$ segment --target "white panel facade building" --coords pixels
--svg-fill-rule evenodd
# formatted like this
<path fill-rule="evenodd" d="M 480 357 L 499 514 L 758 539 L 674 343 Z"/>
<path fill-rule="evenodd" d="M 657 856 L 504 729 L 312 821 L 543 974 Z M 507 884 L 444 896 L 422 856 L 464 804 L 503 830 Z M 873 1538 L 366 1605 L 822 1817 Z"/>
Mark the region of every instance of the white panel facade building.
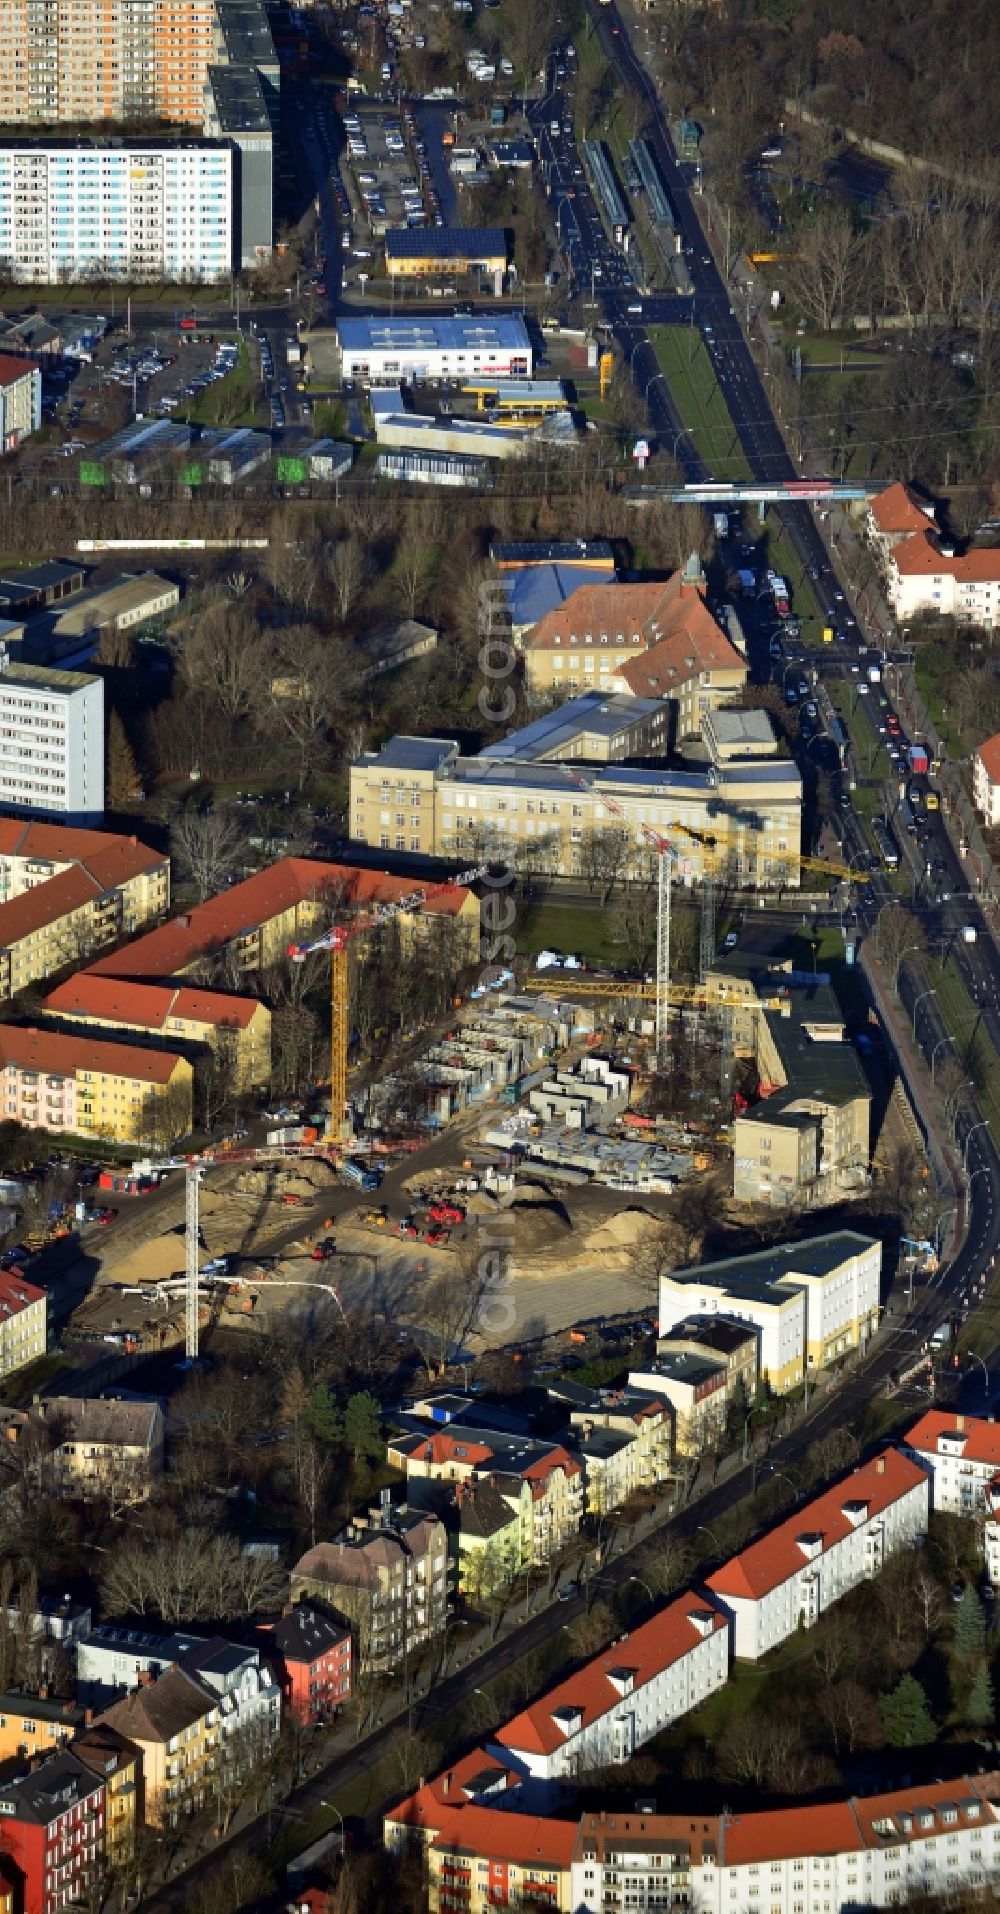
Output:
<path fill-rule="evenodd" d="M 0 814 L 23 814 L 80 825 L 99 823 L 104 815 L 104 688 L 102 679 L 92 674 L 9 662 L 0 672 Z"/>
<path fill-rule="evenodd" d="M 32 144 L 0 143 L 0 259 L 14 282 L 57 283 L 93 275 L 141 280 L 210 281 L 226 278 L 232 269 L 234 242 L 234 153 L 226 143 L 209 141 L 149 143 L 84 140 Z"/>
<path fill-rule="evenodd" d="M 987 1508 L 987 1489 L 1000 1478 L 1000 1425 L 989 1419 L 947 1410 L 930 1410 L 911 1428 L 906 1438 L 907 1447 L 928 1467 L 932 1480 L 932 1506 L 935 1511 L 980 1518 Z"/>

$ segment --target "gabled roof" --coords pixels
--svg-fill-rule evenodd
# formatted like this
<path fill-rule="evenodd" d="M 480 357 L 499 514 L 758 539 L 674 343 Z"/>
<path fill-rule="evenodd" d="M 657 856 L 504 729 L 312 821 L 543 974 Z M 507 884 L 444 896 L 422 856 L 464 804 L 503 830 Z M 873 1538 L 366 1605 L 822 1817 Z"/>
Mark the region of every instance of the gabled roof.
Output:
<path fill-rule="evenodd" d="M 152 1743 L 166 1742 L 201 1719 L 218 1706 L 218 1697 L 194 1676 L 177 1667 L 173 1667 L 153 1681 L 138 1688 L 98 1717 L 98 1724 L 106 1723 L 131 1740 Z"/>
<path fill-rule="evenodd" d="M 350 1634 L 349 1624 L 305 1603 L 297 1603 L 275 1621 L 267 1631 L 276 1649 L 286 1662 L 312 1664 L 341 1644 Z"/>
<path fill-rule="evenodd" d="M 81 1070 L 153 1084 L 168 1084 L 182 1059 L 170 1051 L 147 1050 L 137 1045 L 103 1041 L 89 1036 L 77 1036 L 35 1027 L 26 1027 L 4 1024 L 0 1029 L 0 1069 L 8 1066 L 63 1077 L 75 1077 Z"/>
<path fill-rule="evenodd" d="M 928 1410 L 907 1433 L 906 1442 L 910 1448 L 929 1455 L 941 1453 L 941 1437 L 950 1438 L 960 1445 L 963 1460 L 980 1462 L 994 1468 L 1000 1468 L 1000 1424 L 988 1419 L 944 1410 Z"/>
<path fill-rule="evenodd" d="M 820 1856 L 858 1851 L 863 1845 L 859 1826 L 850 1801 L 835 1801 L 821 1805 L 797 1807 L 722 1817 L 722 1864 L 728 1866 L 813 1855 Z"/>
<path fill-rule="evenodd" d="M 130 1447 L 154 1447 L 162 1434 L 162 1412 L 156 1402 L 122 1400 L 117 1398 L 76 1398 L 68 1396 L 45 1397 L 28 1412 L 28 1418 L 64 1425 L 64 1440 Z"/>
<path fill-rule="evenodd" d="M 525 650 L 549 650 L 577 643 L 582 645 L 589 630 L 597 643 L 603 635 L 612 644 L 634 644 L 645 647 L 650 641 L 647 629 L 659 610 L 665 610 L 671 602 L 667 596 L 671 584 L 663 582 L 619 584 L 604 581 L 582 585 L 571 593 L 564 602 L 546 614 L 524 638 Z"/>
<path fill-rule="evenodd" d="M 802 1571 L 809 1558 L 803 1543 L 822 1555 L 846 1538 L 858 1524 L 847 1511 L 851 1504 L 865 1521 L 875 1518 L 910 1490 L 928 1482 L 927 1472 L 919 1462 L 890 1447 L 813 1500 L 797 1509 L 790 1517 L 732 1558 L 708 1578 L 706 1586 L 716 1594 L 758 1600 Z"/>
<path fill-rule="evenodd" d="M 18 1314 L 21 1310 L 42 1300 L 48 1295 L 46 1290 L 31 1283 L 16 1270 L 0 1271 L 0 1317 L 8 1317 Z"/>
<path fill-rule="evenodd" d="M 52 1756 L 32 1772 L 0 1785 L 0 1800 L 4 1813 L 12 1819 L 46 1827 L 73 1807 L 96 1794 L 103 1785 L 92 1771 L 68 1751 Z"/>
<path fill-rule="evenodd" d="M 21 358 L 6 354 L 0 354 L 0 386 L 9 386 L 24 378 L 31 376 L 38 370 L 33 361 L 27 358 Z"/>
<path fill-rule="evenodd" d="M 977 754 L 989 781 L 995 784 L 1000 783 L 1000 733 L 996 733 L 977 747 Z"/>
<path fill-rule="evenodd" d="M 622 1688 L 612 1677 L 627 1671 L 636 1690 L 699 1645 L 710 1634 L 726 1626 L 725 1617 L 707 1601 L 688 1591 L 547 1693 L 500 1729 L 496 1741 L 516 1752 L 551 1754 L 564 1744 L 567 1736 L 554 1717 L 561 1710 L 573 1722 L 572 1732 L 587 1726 L 621 1704 Z"/>
<path fill-rule="evenodd" d="M 716 624 L 706 607 L 699 614 L 690 609 L 675 628 L 644 652 L 628 660 L 620 667 L 619 674 L 633 694 L 640 697 L 670 697 L 684 683 L 704 671 L 739 671 L 746 677 L 746 661 Z"/>
<path fill-rule="evenodd" d="M 938 548 L 929 532 L 925 530 L 908 538 L 893 550 L 892 560 L 900 576 L 951 576 L 959 584 L 1000 582 L 1000 549 L 993 547 L 973 547 L 961 555 L 947 555 Z"/>
<path fill-rule="evenodd" d="M 78 973 L 56 988 L 45 1001 L 45 1012 L 92 1017 L 106 1024 L 121 1024 L 159 1030 L 164 1029 L 171 1018 L 212 1027 L 246 1028 L 260 1008 L 257 999 L 194 986 L 138 983 L 117 977 L 98 975 L 91 970 Z"/>
<path fill-rule="evenodd" d="M 92 866 L 94 860 L 111 853 L 125 855 L 125 847 L 143 861 L 139 867 L 151 869 L 168 862 L 164 854 L 154 851 L 134 838 L 96 830 L 38 822 L 28 822 L 12 817 L 0 818 L 0 856 L 54 864 L 85 863 Z"/>
<path fill-rule="evenodd" d="M 907 483 L 899 481 L 893 484 L 873 499 L 870 509 L 875 528 L 884 535 L 924 531 L 933 519 L 933 507 L 923 507 L 915 491 Z"/>
<path fill-rule="evenodd" d="M 253 932 L 277 916 L 300 905 L 329 899 L 331 910 L 397 902 L 415 890 L 413 882 L 381 871 L 297 857 L 285 858 L 147 934 L 121 950 L 98 959 L 90 968 L 91 975 L 162 980 L 183 971 L 200 957 L 221 950 L 237 938 Z M 470 894 L 464 887 L 448 886 L 428 895 L 425 910 L 432 915 L 455 916 Z"/>
<path fill-rule="evenodd" d="M 502 1862 L 523 1868 L 544 1867 L 553 1870 L 568 1869 L 572 1861 L 578 1833 L 578 1822 L 516 1814 L 500 1814 L 489 1808 L 469 1805 L 460 1810 L 435 1838 L 432 1844 L 434 1848 Z"/>
<path fill-rule="evenodd" d="M 961 1827 L 979 1827 L 992 1823 L 997 1817 L 990 1804 L 996 1800 L 999 1777 L 995 1773 L 933 1782 L 885 1794 L 856 1798 L 852 1802 L 864 1844 L 871 1849 L 900 1844 L 911 1845 L 919 1841 L 942 1836 Z"/>
<path fill-rule="evenodd" d="M 477 1747 L 417 1789 L 384 1817 L 389 1824 L 428 1830 L 441 1830 L 456 1813 L 466 1810 L 471 1802 L 492 1791 L 499 1799 L 520 1788 L 521 1775 L 495 1755 Z"/>

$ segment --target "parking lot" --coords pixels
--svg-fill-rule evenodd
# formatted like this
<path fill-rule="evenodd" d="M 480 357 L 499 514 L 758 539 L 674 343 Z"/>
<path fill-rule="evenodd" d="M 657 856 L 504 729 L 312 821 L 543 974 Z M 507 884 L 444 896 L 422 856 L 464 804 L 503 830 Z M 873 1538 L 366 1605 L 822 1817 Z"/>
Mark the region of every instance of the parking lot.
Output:
<path fill-rule="evenodd" d="M 366 104 L 348 111 L 344 117 L 346 144 L 344 161 L 350 172 L 354 202 L 372 238 L 377 240 L 391 227 L 418 227 L 444 223 L 440 200 L 432 175 L 425 142 L 409 106 L 400 111 L 388 106 Z"/>

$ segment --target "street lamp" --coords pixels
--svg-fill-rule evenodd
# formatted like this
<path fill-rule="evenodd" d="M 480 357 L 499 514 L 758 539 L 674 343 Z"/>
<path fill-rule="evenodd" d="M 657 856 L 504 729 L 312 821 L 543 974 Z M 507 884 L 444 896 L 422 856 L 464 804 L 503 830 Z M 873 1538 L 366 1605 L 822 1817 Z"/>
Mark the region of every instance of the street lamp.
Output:
<path fill-rule="evenodd" d="M 650 379 L 647 383 L 644 392 L 644 402 L 648 407 L 648 396 L 653 384 L 660 380 L 665 378 L 663 371 L 659 369 Z"/>
<path fill-rule="evenodd" d="M 945 1033 L 936 1043 L 932 1052 L 931 1066 L 932 1084 L 935 1082 L 935 1074 L 937 1054 L 944 1045 L 953 1042 L 949 1033 Z"/>
<path fill-rule="evenodd" d="M 944 1234 L 944 1224 L 949 1217 L 958 1215 L 958 1205 L 953 1205 L 948 1208 L 938 1220 L 935 1233 L 936 1251 L 939 1258 L 941 1254 Z"/>
<path fill-rule="evenodd" d="M 694 1533 L 704 1533 L 708 1534 L 715 1548 L 719 1550 L 721 1554 L 725 1553 L 723 1545 L 719 1543 L 718 1538 L 715 1532 L 709 1525 L 700 1524 Z"/>
<path fill-rule="evenodd" d="M 655 1597 L 648 1582 L 643 1578 L 637 1574 L 633 1573 L 627 1579 L 629 1584 L 633 1583 L 642 1587 L 650 1602 L 654 1601 Z"/>
<path fill-rule="evenodd" d="M 945 1098 L 945 1110 L 946 1118 L 950 1123 L 957 1114 L 957 1101 L 962 1091 L 967 1087 L 972 1086 L 973 1081 L 971 1077 L 965 1077 Z M 948 1106 L 954 1100 L 954 1107 L 950 1117 Z"/>
<path fill-rule="evenodd" d="M 972 1125 L 963 1140 L 963 1169 L 968 1175 L 969 1149 L 969 1144 L 972 1137 L 978 1130 L 984 1127 L 989 1127 L 987 1119 L 981 1119 Z"/>
<path fill-rule="evenodd" d="M 922 992 L 918 994 L 914 1002 L 912 1018 L 912 1032 L 915 1039 L 916 1031 L 917 1013 L 920 1005 L 926 997 L 936 994 L 936 986 L 929 986 Z"/>

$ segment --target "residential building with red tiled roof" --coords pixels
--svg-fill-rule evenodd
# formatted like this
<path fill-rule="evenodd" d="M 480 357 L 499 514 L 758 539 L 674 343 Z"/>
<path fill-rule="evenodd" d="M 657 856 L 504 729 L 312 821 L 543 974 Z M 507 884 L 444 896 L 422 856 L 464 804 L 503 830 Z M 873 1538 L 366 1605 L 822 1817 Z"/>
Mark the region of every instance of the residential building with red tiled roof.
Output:
<path fill-rule="evenodd" d="M 501 1536 L 489 1522 L 495 1537 L 489 1564 L 477 1561 L 476 1574 L 497 1572 L 501 1559 L 511 1565 L 512 1572 L 553 1559 L 579 1531 L 584 1509 L 584 1471 L 580 1458 L 559 1443 L 478 1428 L 468 1429 L 453 1423 L 426 1436 L 420 1430 L 394 1438 L 388 1446 L 388 1461 L 406 1473 L 408 1499 L 412 1505 L 433 1508 L 444 1515 L 456 1507 L 456 1489 L 488 1482 L 510 1512 L 510 1525 Z M 473 1525 L 459 1523 L 459 1538 L 465 1533 L 469 1549 L 478 1556 L 482 1539 Z M 465 1573 L 460 1559 L 460 1583 Z"/>
<path fill-rule="evenodd" d="M 552 1914 L 576 1914 L 572 1893 L 572 1866 L 578 1831 L 576 1822 L 524 1814 L 502 1815 L 489 1808 L 469 1806 L 438 1834 L 427 1849 L 428 1908 L 431 1914 L 464 1907 L 470 1913 L 501 1907 L 533 1906 L 550 1910 Z"/>
<path fill-rule="evenodd" d="M 916 533 L 924 532 L 935 524 L 935 508 L 931 503 L 922 499 L 912 486 L 902 481 L 897 481 L 871 498 L 866 519 L 866 530 L 869 538 L 876 546 L 886 543 L 890 546 Z"/>
<path fill-rule="evenodd" d="M 43 825 L 27 825 L 15 819 L 2 819 L 0 827 L 0 996 L 9 997 L 33 982 L 86 960 L 102 947 L 136 931 L 165 912 L 169 902 L 169 859 L 131 837 Z"/>
<path fill-rule="evenodd" d="M 1000 732 L 979 744 L 973 756 L 973 796 L 976 807 L 988 828 L 1000 827 Z"/>
<path fill-rule="evenodd" d="M 44 1014 L 59 1026 L 82 1025 L 96 1031 L 131 1031 L 158 1040 L 167 1035 L 180 1054 L 207 1050 L 231 1056 L 236 1086 L 242 1092 L 270 1081 L 271 1041 L 271 1014 L 267 1005 L 248 995 L 237 995 L 192 985 L 142 983 L 85 970 L 66 980 L 45 999 Z"/>
<path fill-rule="evenodd" d="M 891 1554 L 914 1544 L 928 1531 L 930 1474 L 923 1462 L 889 1447 L 807 1504 L 727 1562 L 708 1578 L 707 1589 L 733 1618 L 733 1652 L 738 1659 L 755 1660 L 777 1647 L 801 1626 L 811 1627 L 825 1610 L 859 1584 L 876 1576 Z"/>
<path fill-rule="evenodd" d="M 43 1356 L 47 1346 L 47 1291 L 27 1281 L 18 1268 L 0 1271 L 0 1377 L 6 1376 Z"/>
<path fill-rule="evenodd" d="M 932 1409 L 925 1413 L 906 1435 L 906 1446 L 929 1471 L 931 1479 L 931 1505 L 934 1511 L 980 1518 L 986 1505 L 986 1490 L 1000 1475 L 1000 1425 L 993 1420 L 953 1411 Z"/>
<path fill-rule="evenodd" d="M 493 1805 L 508 1815 L 521 1800 L 523 1777 L 515 1765 L 501 1760 L 496 1752 L 478 1747 L 455 1761 L 453 1765 L 419 1787 L 383 1816 L 383 1841 L 391 1852 L 414 1846 L 425 1847 L 469 1805 Z"/>
<path fill-rule="evenodd" d="M 496 1742 L 534 1778 L 549 1782 L 586 1770 L 627 1762 L 638 1748 L 726 1683 L 729 1670 L 729 1631 L 725 1612 L 704 1597 L 688 1591 L 514 1717 L 497 1733 Z"/>
<path fill-rule="evenodd" d="M 157 982 L 184 976 L 197 966 L 225 965 L 229 973 L 249 974 L 286 957 L 288 945 L 326 927 L 339 911 L 348 914 L 399 901 L 419 889 L 414 883 L 382 871 L 291 856 L 281 860 L 90 966 L 91 974 Z M 479 947 L 479 905 L 473 891 L 458 885 L 434 889 L 420 913 L 399 919 L 403 936 L 422 934 L 424 917 L 430 925 L 441 919 L 457 920 L 468 938 L 470 953 Z"/>
<path fill-rule="evenodd" d="M 974 547 L 959 555 L 946 547 L 938 533 L 926 530 L 913 533 L 884 554 L 884 580 L 886 593 L 897 620 L 904 621 L 920 612 L 933 612 L 990 630 L 1000 621 L 1000 547 Z"/>
<path fill-rule="evenodd" d="M 701 716 L 740 690 L 747 678 L 747 663 L 722 631 L 708 607 L 704 575 L 696 555 L 666 582 L 584 585 L 524 634 L 522 644 L 528 697 L 537 700 L 572 696 L 581 691 L 624 691 L 640 697 L 670 700 L 677 708 L 677 736 L 696 734 Z"/>
<path fill-rule="evenodd" d="M 29 1127 L 163 1147 L 191 1130 L 193 1068 L 188 1060 L 170 1051 L 108 1042 L 37 1027 L 22 1027 L 7 1023 L 0 1026 L 0 1118 L 17 1121 Z"/>
<path fill-rule="evenodd" d="M 448 1612 L 448 1541 L 444 1523 L 429 1510 L 395 1505 L 354 1517 L 348 1529 L 332 1541 L 323 1541 L 311 1548 L 292 1567 L 291 1600 L 317 1598 L 349 1620 L 354 1632 L 352 1671 L 384 1673 L 396 1667 L 445 1628 Z"/>

